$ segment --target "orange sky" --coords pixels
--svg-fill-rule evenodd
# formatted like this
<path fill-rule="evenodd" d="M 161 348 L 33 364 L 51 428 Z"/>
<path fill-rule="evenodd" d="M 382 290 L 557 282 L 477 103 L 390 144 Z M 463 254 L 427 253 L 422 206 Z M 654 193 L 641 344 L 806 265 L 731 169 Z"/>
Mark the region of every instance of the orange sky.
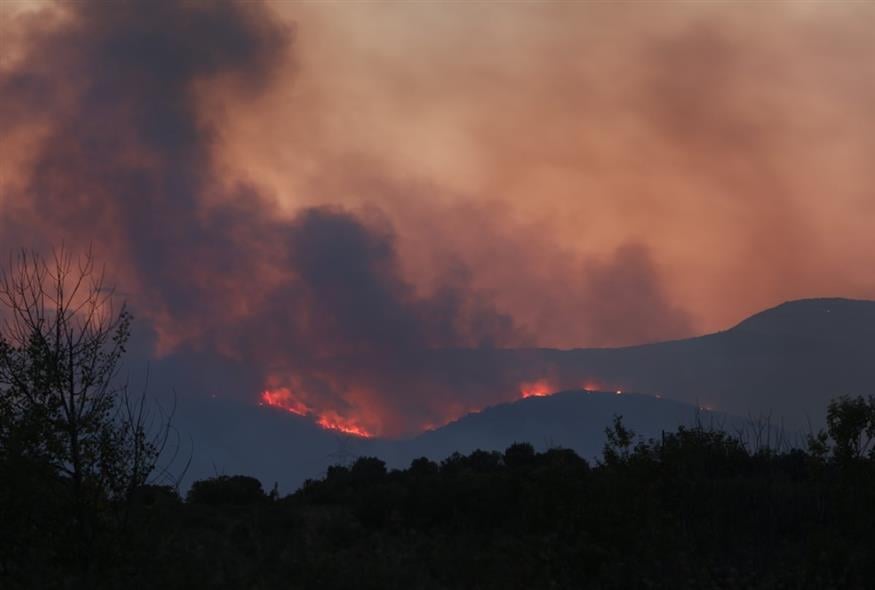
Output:
<path fill-rule="evenodd" d="M 233 115 L 228 164 L 264 184 L 288 207 L 319 200 L 382 204 L 396 219 L 415 273 L 421 271 L 421 256 L 435 246 L 458 253 L 475 266 L 474 280 L 495 291 L 499 300 L 534 326 L 543 344 L 616 343 L 604 330 L 588 338 L 588 322 L 571 319 L 582 313 L 589 267 L 609 264 L 617 248 L 632 243 L 647 249 L 670 301 L 688 313 L 695 333 L 723 328 L 752 312 L 787 299 L 823 295 L 875 297 L 875 196 L 871 187 L 875 123 L 870 115 L 875 98 L 875 6 L 862 3 L 799 2 L 553 3 L 280 3 L 274 8 L 298 24 L 294 66 L 289 66 L 288 83 L 262 99 L 262 107 Z M 641 336 L 658 337 L 659 327 Z"/>
<path fill-rule="evenodd" d="M 387 217 L 398 236 L 400 254 L 407 274 L 424 292 L 434 287 L 435 276 L 460 261 L 469 268 L 467 278 L 528 330 L 536 344 L 558 346 L 626 344 L 725 329 L 748 314 L 787 299 L 815 296 L 875 297 L 875 198 L 872 188 L 875 124 L 870 110 L 875 101 L 875 4 L 828 2 L 628 2 L 343 2 L 271 3 L 275 16 L 295 25 L 296 36 L 275 83 L 255 96 L 213 80 L 201 89 L 202 116 L 222 131 L 214 153 L 224 181 L 252 183 L 290 215 L 305 205 L 332 204 Z M 32 127 L 0 140 L 0 189 L 15 178 L 39 129 Z M 2 8 L 3 65 L 13 64 L 27 36 L 11 34 L 30 3 L 6 2 Z"/>

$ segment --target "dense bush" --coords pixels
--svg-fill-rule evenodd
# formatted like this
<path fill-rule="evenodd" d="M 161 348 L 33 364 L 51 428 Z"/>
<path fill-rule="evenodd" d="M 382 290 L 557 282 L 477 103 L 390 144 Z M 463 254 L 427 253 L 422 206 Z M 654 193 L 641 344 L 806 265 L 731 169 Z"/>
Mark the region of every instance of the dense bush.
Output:
<path fill-rule="evenodd" d="M 194 504 L 221 505 L 246 505 L 258 503 L 267 499 L 265 495 L 260 481 L 252 477 L 240 475 L 233 476 L 219 476 L 210 479 L 198 481 L 193 484 L 186 497 L 187 502 Z"/>
<path fill-rule="evenodd" d="M 135 494 L 134 533 L 124 540 L 126 557 L 105 570 L 96 587 L 156 588 L 573 588 L 866 588 L 875 577 L 875 460 L 870 456 L 867 436 L 873 413 L 860 426 L 860 399 L 839 399 L 831 405 L 827 432 L 811 437 L 811 449 L 750 449 L 735 436 L 701 427 L 682 428 L 653 440 L 640 440 L 617 419 L 609 430 L 602 458 L 592 465 L 566 448 L 538 452 L 529 444 L 514 444 L 503 453 L 479 451 L 466 455 L 454 454 L 438 464 L 422 457 L 403 470 L 388 470 L 380 459 L 364 457 L 347 466 L 336 466 L 287 497 L 266 496 L 257 480 L 245 476 L 219 477 L 195 483 L 184 502 L 166 488 L 148 487 Z M 41 495 L 35 505 L 7 490 L 4 502 L 18 502 L 51 524 L 51 494 Z M 49 532 L 30 540 L 53 561 L 58 557 Z M 52 587 L 45 576 L 39 586 Z"/>

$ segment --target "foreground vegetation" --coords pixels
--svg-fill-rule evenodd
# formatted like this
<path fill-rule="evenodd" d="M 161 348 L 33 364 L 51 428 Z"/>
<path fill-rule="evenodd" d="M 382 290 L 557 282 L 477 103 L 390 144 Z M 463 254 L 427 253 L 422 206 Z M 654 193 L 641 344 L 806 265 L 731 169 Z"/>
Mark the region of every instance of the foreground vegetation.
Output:
<path fill-rule="evenodd" d="M 309 481 L 289 497 L 265 494 L 259 481 L 245 476 L 220 477 L 195 483 L 183 501 L 171 487 L 143 486 L 135 494 L 124 531 L 116 527 L 106 506 L 103 535 L 94 535 L 87 571 L 71 561 L 72 514 L 60 509 L 69 483 L 31 466 L 12 481 L 3 477 L 3 507 L 28 518 L 10 521 L 14 534 L 0 559 L 3 587 L 251 588 L 865 588 L 875 579 L 875 463 L 867 447 L 875 429 L 872 400 L 841 398 L 830 406 L 830 430 L 811 440 L 809 450 L 751 450 L 731 435 L 699 427 L 680 429 L 654 441 L 637 441 L 618 419 L 608 432 L 608 444 L 600 461 L 590 464 L 568 449 L 551 449 L 538 454 L 529 444 L 515 444 L 502 453 L 477 451 L 467 456 L 453 455 L 439 464 L 420 458 L 404 470 L 388 470 L 378 458 L 360 458 L 348 466 L 332 466 L 321 480 Z"/>
<path fill-rule="evenodd" d="M 78 263 L 63 253 L 51 261 L 22 254 L 0 283 L 0 425 L 0 588 L 114 589 L 433 588 L 865 588 L 875 580 L 875 455 L 875 399 L 839 398 L 828 407 L 827 430 L 809 438 L 806 449 L 770 448 L 757 430 L 752 442 L 697 425 L 644 442 L 625 429 L 619 416 L 609 430 L 601 460 L 590 463 L 565 448 L 538 453 L 528 444 L 515 444 L 502 453 L 478 451 L 466 456 L 454 455 L 439 463 L 419 458 L 406 469 L 388 471 L 380 459 L 367 457 L 329 468 L 325 476 L 282 498 L 247 476 L 221 477 L 194 483 L 183 500 L 174 487 L 155 485 L 158 462 L 168 440 L 169 420 L 149 418 L 145 395 L 131 396 L 116 378 L 129 333 L 130 317 L 123 306 L 116 309 L 89 257 Z"/>

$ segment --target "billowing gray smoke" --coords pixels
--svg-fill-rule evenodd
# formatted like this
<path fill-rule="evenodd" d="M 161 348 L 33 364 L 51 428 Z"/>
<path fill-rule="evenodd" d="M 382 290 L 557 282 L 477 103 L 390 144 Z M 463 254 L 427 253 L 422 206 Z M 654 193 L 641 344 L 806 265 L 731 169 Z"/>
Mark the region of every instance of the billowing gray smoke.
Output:
<path fill-rule="evenodd" d="M 247 97 L 266 91 L 276 71 L 293 66 L 286 58 L 294 31 L 274 21 L 264 6 L 255 2 L 172 2 L 150 0 L 108 3 L 95 0 L 60 4 L 66 18 L 62 25 L 33 31 L 26 56 L 0 77 L 0 124 L 11 130 L 38 130 L 39 140 L 29 171 L 3 198 L 2 246 L 46 248 L 62 243 L 76 251 L 92 246 L 109 265 L 137 312 L 151 323 L 162 355 L 185 346 L 220 362 L 229 358 L 255 369 L 262 381 L 245 394 L 255 400 L 261 386 L 291 389 L 296 402 L 314 413 L 363 424 L 372 432 L 401 433 L 513 392 L 517 376 L 481 373 L 478 383 L 456 384 L 451 358 L 437 359 L 426 350 L 516 344 L 526 340 L 511 320 L 466 286 L 464 267 L 446 273 L 433 293 L 421 293 L 402 276 L 392 228 L 377 209 L 363 213 L 327 206 L 301 210 L 293 219 L 281 216 L 269 199 L 255 189 L 225 179 L 212 156 L 223 135 L 215 114 L 202 112 L 201 99 L 206 92 L 225 91 L 244 109 Z"/>

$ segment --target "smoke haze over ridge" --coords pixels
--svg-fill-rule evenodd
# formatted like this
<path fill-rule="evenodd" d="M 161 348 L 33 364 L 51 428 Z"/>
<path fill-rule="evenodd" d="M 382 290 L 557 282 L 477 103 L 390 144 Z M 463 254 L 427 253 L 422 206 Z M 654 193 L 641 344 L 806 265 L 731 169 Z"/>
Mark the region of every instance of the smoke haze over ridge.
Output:
<path fill-rule="evenodd" d="M 495 375 L 486 388 L 449 382 L 418 353 L 439 347 L 610 346 L 674 338 L 723 327 L 748 313 L 784 299 L 823 294 L 875 297 L 868 253 L 875 246 L 869 160 L 874 135 L 866 113 L 874 93 L 870 31 L 875 9 L 860 5 L 785 5 L 675 4 L 665 11 L 644 5 L 568 4 L 519 5 L 359 4 L 125 2 L 11 3 L 0 10 L 0 197 L 3 247 L 94 246 L 157 335 L 156 355 L 191 347 L 255 367 L 267 386 L 292 389 L 304 405 L 354 417 L 373 432 L 397 433 L 515 394 L 520 375 Z"/>

